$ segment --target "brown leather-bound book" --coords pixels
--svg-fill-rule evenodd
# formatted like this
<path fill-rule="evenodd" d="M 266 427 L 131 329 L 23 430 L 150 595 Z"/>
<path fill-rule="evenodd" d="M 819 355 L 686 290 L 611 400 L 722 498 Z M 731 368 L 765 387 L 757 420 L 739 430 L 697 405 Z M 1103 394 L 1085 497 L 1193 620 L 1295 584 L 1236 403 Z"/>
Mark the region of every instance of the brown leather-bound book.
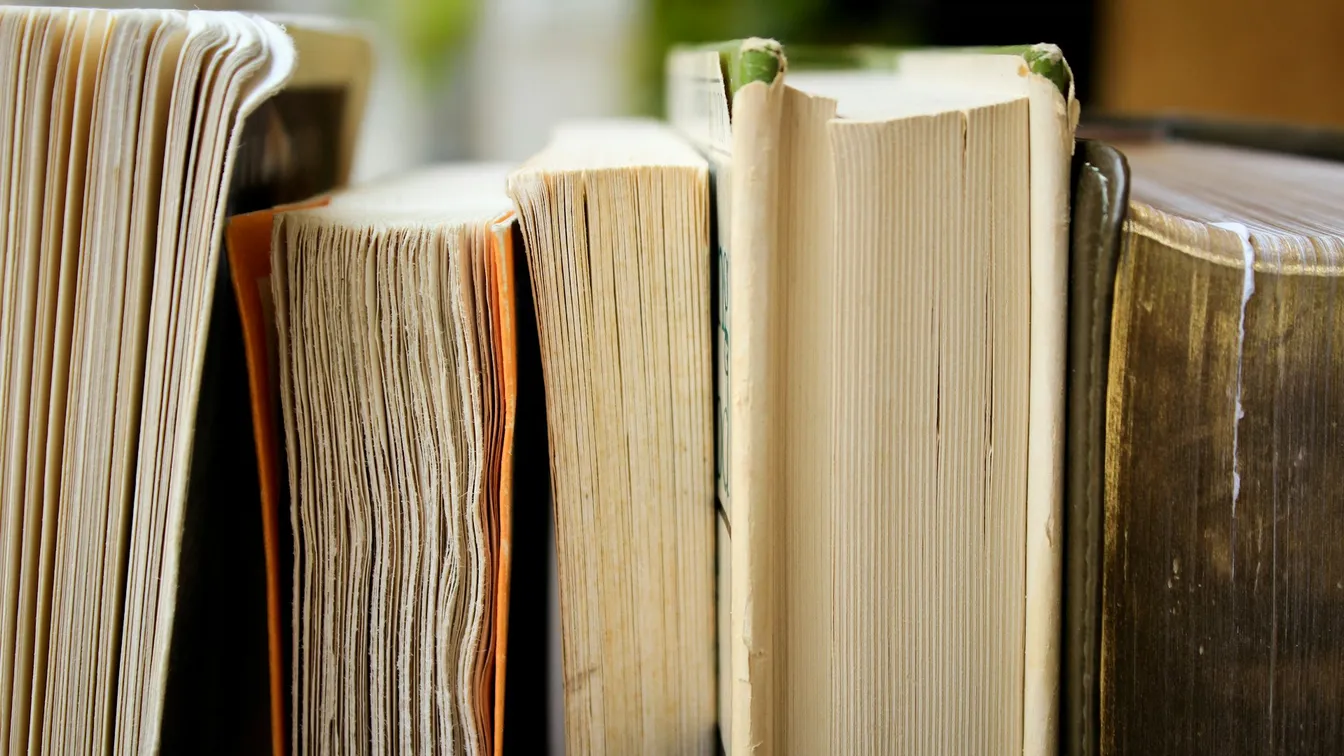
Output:
<path fill-rule="evenodd" d="M 1064 564 L 1060 734 L 1063 754 L 1094 754 L 1098 715 L 1103 491 L 1106 418 L 1105 390 L 1109 350 L 1115 272 L 1120 252 L 1123 222 L 1128 199 L 1128 169 L 1122 154 L 1101 141 L 1080 139 L 1073 156 L 1070 237 L 1068 374 L 1066 384 L 1066 456 L 1064 498 Z"/>
<path fill-rule="evenodd" d="M 1109 312 L 1110 339 L 1083 343 L 1091 361 L 1072 361 L 1074 369 L 1105 370 L 1105 378 L 1075 376 L 1070 403 L 1088 422 L 1070 424 L 1070 433 L 1094 445 L 1070 445 L 1068 643 L 1065 707 L 1066 754 L 1338 753 L 1344 742 L 1344 511 L 1341 507 L 1340 429 L 1344 376 L 1340 279 L 1344 263 L 1344 166 L 1310 157 L 1249 149 L 1245 131 L 1209 131 L 1221 144 L 1150 138 L 1116 144 L 1129 162 L 1128 183 L 1121 163 L 1108 185 L 1111 205 L 1129 183 L 1112 287 L 1105 281 L 1112 254 L 1106 238 L 1093 245 L 1092 315 Z M 1075 293 L 1080 284 L 1082 243 L 1075 253 Z M 1105 464 L 1097 471 L 1098 433 Z M 1074 215 L 1075 244 L 1084 218 Z"/>

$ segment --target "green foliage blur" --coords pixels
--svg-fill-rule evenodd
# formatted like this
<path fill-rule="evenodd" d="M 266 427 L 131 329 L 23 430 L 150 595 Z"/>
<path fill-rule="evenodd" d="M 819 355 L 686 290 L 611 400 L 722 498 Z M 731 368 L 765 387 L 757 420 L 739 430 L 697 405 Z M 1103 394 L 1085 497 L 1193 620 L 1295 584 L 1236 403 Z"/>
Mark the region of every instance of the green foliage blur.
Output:
<path fill-rule="evenodd" d="M 479 0 L 356 0 L 362 14 L 386 24 L 397 41 L 402 45 L 405 58 L 423 76 L 431 80 L 442 74 L 444 63 L 460 50 L 473 31 L 478 13 Z"/>
<path fill-rule="evenodd" d="M 773 38 L 787 45 L 842 45 L 849 44 L 910 45 L 920 42 L 920 34 L 912 15 L 901 7 L 909 4 L 888 0 L 647 0 L 649 6 L 647 15 L 646 44 L 639 45 L 638 74 L 633 105 L 637 112 L 648 115 L 663 114 L 664 61 L 667 51 L 676 44 L 719 41 L 751 36 Z"/>
<path fill-rule="evenodd" d="M 634 0 L 647 4 L 641 38 L 635 46 L 634 77 L 630 106 L 634 112 L 647 115 L 663 114 L 664 64 L 667 51 L 676 44 L 720 41 L 751 36 L 774 38 L 788 45 L 839 45 L 850 44 L 905 45 L 920 43 L 920 31 L 910 8 L 915 2 L 896 0 Z M 461 51 L 474 29 L 482 3 L 492 0 L 351 0 L 360 14 L 384 24 L 401 46 L 406 59 L 431 85 L 445 73 L 447 64 Z"/>

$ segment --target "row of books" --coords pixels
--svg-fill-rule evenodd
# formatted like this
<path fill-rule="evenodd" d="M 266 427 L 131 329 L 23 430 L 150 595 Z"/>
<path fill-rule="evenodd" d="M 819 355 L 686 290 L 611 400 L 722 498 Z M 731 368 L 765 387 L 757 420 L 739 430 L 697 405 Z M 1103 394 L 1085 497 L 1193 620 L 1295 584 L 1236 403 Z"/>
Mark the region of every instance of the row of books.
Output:
<path fill-rule="evenodd" d="M 346 188 L 372 61 L 363 39 L 335 22 L 226 13 L 2 8 L 0 12 L 0 385 L 3 613 L 0 617 L 0 748 L 12 753 L 193 751 L 497 753 L 537 749 L 533 723 L 504 719 L 505 686 L 537 686 L 541 672 L 507 665 L 517 615 L 515 525 L 553 516 L 558 569 L 566 749 L 576 753 L 1328 753 L 1344 747 L 1344 520 L 1339 509 L 1344 306 L 1336 306 L 1344 252 L 1344 167 L 1314 156 L 1305 133 L 1114 122 L 1081 140 L 1070 67 L 1053 45 L 951 50 L 787 50 L 762 38 L 675 49 L 667 59 L 668 120 L 568 123 L 524 165 L 457 164 Z"/>

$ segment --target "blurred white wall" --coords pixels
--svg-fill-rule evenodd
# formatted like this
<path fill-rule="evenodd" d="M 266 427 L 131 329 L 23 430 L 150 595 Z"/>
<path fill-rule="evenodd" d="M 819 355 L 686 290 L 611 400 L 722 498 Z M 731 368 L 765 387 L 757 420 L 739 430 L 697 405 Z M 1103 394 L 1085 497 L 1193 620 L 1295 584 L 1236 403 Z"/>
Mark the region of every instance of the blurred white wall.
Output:
<path fill-rule="evenodd" d="M 490 159 L 523 160 L 543 146 L 555 124 L 565 118 L 621 115 L 628 111 L 634 84 L 630 75 L 639 38 L 640 6 L 638 0 L 496 0 L 484 3 L 480 27 L 473 46 L 471 61 L 472 110 L 468 137 L 471 155 Z"/>

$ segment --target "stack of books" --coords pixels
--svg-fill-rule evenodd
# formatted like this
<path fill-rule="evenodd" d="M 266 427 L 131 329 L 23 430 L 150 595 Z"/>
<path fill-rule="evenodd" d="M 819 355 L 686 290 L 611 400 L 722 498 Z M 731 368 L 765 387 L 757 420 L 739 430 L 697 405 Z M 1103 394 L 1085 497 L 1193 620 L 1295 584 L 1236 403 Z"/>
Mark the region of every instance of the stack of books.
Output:
<path fill-rule="evenodd" d="M 1344 350 L 1344 168 L 1286 132 L 1162 122 L 1080 124 L 1069 65 L 1053 45 L 966 49 L 838 48 L 792 61 L 783 45 L 760 38 L 676 49 L 667 57 L 667 120 L 571 122 L 526 163 L 439 165 L 362 186 L 346 186 L 372 63 L 368 43 L 339 23 L 227 13 L 0 8 L 0 362 L 0 748 L 13 752 L 489 753 L 537 749 L 534 723 L 505 718 L 506 687 L 541 685 L 541 670 L 507 661 L 520 647 L 518 585 L 540 560 L 516 552 L 515 527 L 553 517 L 558 570 L 566 748 L 575 753 L 1330 753 L 1344 748 L 1344 510 L 1340 510 Z"/>

